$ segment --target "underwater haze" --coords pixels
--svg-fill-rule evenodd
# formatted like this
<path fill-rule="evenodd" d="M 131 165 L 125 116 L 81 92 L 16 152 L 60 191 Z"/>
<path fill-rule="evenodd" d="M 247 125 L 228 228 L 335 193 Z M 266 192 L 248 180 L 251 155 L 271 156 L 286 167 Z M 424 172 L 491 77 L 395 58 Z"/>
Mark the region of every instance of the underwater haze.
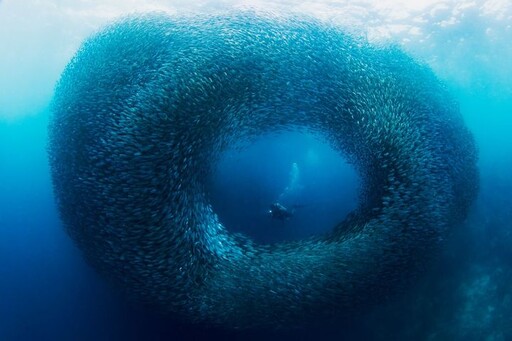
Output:
<path fill-rule="evenodd" d="M 342 340 L 512 340 L 512 171 L 512 42 L 512 4 L 507 0 L 461 1 L 288 1 L 132 1 L 0 0 L 0 206 L 0 340 L 186 340 L 190 339 L 277 340 L 313 339 Z M 62 218 L 74 213 L 59 212 L 58 198 L 53 186 L 50 138 L 57 133 L 48 128 L 55 113 L 53 98 L 58 80 L 83 41 L 112 22 L 130 13 L 164 12 L 172 18 L 240 13 L 260 13 L 277 21 L 290 15 L 336 27 L 354 37 L 379 47 L 397 46 L 422 65 L 428 65 L 454 98 L 478 149 L 479 192 L 462 222 L 455 224 L 443 238 L 436 256 L 409 284 L 369 307 L 325 321 L 315 317 L 293 328 L 257 328 L 236 330 L 183 319 L 162 314 L 155 308 L 132 303 L 125 294 L 96 271 L 98 260 L 84 257 L 85 248 L 68 234 Z M 248 143 L 230 144 L 215 161 L 204 188 L 213 209 L 228 232 L 244 234 L 259 245 L 301 241 L 328 233 L 356 209 L 361 197 L 360 169 L 323 136 L 307 130 L 286 130 L 258 135 Z M 283 205 L 290 214 L 282 218 L 271 213 L 273 202 Z"/>

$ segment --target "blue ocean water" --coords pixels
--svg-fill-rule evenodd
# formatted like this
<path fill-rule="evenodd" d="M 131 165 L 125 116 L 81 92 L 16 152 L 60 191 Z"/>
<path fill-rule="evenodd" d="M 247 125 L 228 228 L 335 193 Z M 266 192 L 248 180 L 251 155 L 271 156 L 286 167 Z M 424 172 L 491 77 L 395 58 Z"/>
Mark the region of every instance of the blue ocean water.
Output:
<path fill-rule="evenodd" d="M 17 98 L 7 91 L 0 94 L 9 112 L 0 122 L 0 340 L 133 340 L 195 339 L 310 339 L 397 340 L 419 339 L 460 340 L 506 340 L 512 338 L 512 195 L 512 144 L 509 137 L 512 126 L 512 97 L 506 84 L 489 76 L 478 88 L 461 85 L 460 79 L 444 78 L 460 103 L 461 111 L 469 128 L 474 135 L 479 149 L 480 193 L 466 221 L 447 240 L 441 258 L 417 284 L 401 296 L 355 319 L 306 330 L 233 332 L 187 325 L 130 304 L 89 267 L 62 227 L 53 198 L 47 155 L 47 127 L 50 113 L 47 104 L 51 98 L 34 85 L 34 97 L 47 99 L 40 102 L 26 98 L 22 106 L 16 104 Z M 211 187 L 212 201 L 222 221 L 235 232 L 243 232 L 263 243 L 301 238 L 328 230 L 332 223 L 340 219 L 354 207 L 357 196 L 358 179 L 350 165 L 324 143 L 306 134 L 288 133 L 277 136 L 266 136 L 241 152 L 228 152 L 221 161 Z M 291 219 L 283 223 L 269 219 L 267 212 L 270 202 L 284 198 L 289 206 L 300 205 Z M 459 66 L 472 68 L 475 73 L 484 66 L 476 62 Z M 466 53 L 469 58 L 482 48 L 475 43 Z M 510 65 L 502 64 L 502 73 L 511 75 Z M 471 39 L 471 25 L 459 29 L 468 32 L 467 39 Z M 299 175 L 294 177 L 294 163 Z"/>
<path fill-rule="evenodd" d="M 223 223 L 233 232 L 239 232 L 249 236 L 259 243 L 274 243 L 287 240 L 297 240 L 327 232 L 346 217 L 357 206 L 360 181 L 353 167 L 349 164 L 324 141 L 320 137 L 304 132 L 289 132 L 276 135 L 264 135 L 242 150 L 227 151 L 219 161 L 211 183 L 210 193 L 213 207 Z M 269 215 L 270 203 L 278 202 L 294 214 L 286 220 L 274 219 Z"/>

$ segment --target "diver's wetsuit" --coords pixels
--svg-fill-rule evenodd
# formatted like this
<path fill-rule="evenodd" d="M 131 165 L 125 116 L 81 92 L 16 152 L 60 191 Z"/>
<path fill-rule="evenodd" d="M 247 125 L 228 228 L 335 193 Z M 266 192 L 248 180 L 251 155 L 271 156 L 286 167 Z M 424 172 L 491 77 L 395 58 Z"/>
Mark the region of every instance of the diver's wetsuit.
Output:
<path fill-rule="evenodd" d="M 282 205 L 278 203 L 274 203 L 270 205 L 270 207 L 269 212 L 270 216 L 274 219 L 282 220 L 283 221 L 288 219 L 293 216 L 293 212 L 289 211 L 287 208 Z"/>

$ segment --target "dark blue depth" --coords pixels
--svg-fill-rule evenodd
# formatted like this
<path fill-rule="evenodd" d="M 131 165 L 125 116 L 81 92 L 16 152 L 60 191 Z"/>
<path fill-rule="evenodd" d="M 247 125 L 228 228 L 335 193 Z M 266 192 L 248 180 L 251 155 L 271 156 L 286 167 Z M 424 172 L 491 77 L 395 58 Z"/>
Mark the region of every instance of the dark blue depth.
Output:
<path fill-rule="evenodd" d="M 243 233 L 260 243 L 271 243 L 300 239 L 328 232 L 357 206 L 360 181 L 353 167 L 318 137 L 308 133 L 287 132 L 262 136 L 241 151 L 231 150 L 226 151 L 221 158 L 212 177 L 210 191 L 213 208 L 229 231 Z M 273 219 L 269 213 L 269 205 L 277 201 L 294 214 L 286 220 Z"/>

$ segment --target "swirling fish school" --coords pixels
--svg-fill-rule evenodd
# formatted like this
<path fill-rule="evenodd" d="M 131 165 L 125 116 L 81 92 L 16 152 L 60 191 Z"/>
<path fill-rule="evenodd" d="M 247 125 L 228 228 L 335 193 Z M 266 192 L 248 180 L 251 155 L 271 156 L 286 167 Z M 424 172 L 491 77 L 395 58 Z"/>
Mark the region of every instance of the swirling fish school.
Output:
<path fill-rule="evenodd" d="M 235 328 L 260 326 L 277 327 L 301 323 L 309 316 L 351 313 L 399 289 L 435 254 L 444 233 L 463 218 L 479 187 L 475 145 L 453 100 L 431 71 L 395 48 L 376 47 L 310 19 L 274 17 L 245 13 L 221 16 L 180 18 L 154 14 L 126 17 L 86 40 L 64 71 L 56 89 L 50 126 L 49 154 L 55 194 L 64 225 L 89 262 L 129 296 L 189 320 Z M 324 135 L 328 142 L 357 168 L 363 182 L 359 207 L 327 235 L 297 242 L 263 246 L 229 233 L 217 218 L 204 191 L 204 182 L 219 156 L 230 143 L 296 127 Z"/>

